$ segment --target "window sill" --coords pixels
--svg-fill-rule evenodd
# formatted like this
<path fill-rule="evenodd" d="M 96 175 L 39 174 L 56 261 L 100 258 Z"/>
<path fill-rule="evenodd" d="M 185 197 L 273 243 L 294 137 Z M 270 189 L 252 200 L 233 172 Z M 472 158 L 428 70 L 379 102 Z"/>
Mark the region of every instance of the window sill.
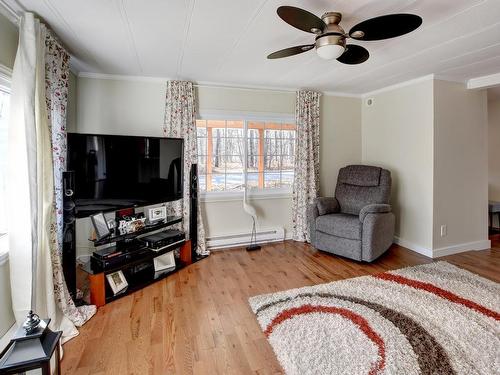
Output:
<path fill-rule="evenodd" d="M 258 200 L 281 199 L 289 199 L 292 197 L 292 193 L 290 189 L 280 189 L 272 190 L 249 190 L 248 195 L 248 200 Z M 215 202 L 242 201 L 243 199 L 243 191 L 238 191 L 236 192 L 208 192 L 200 193 L 200 202 L 204 202 L 208 203 Z"/>

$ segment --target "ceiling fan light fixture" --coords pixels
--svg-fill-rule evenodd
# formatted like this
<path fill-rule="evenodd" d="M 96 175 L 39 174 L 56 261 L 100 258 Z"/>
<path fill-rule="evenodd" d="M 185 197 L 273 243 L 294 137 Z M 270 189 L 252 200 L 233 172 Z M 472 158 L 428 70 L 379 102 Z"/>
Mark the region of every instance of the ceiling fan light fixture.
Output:
<path fill-rule="evenodd" d="M 317 47 L 316 51 L 318 56 L 323 59 L 325 60 L 329 60 L 336 59 L 341 56 L 344 52 L 345 50 L 344 46 L 336 44 L 326 44 L 328 45 L 324 45 Z"/>

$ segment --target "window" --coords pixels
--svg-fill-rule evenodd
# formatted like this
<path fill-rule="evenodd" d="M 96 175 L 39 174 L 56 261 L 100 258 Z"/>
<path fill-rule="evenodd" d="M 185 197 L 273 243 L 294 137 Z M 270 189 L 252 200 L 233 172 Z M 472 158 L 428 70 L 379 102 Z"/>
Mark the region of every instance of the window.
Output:
<path fill-rule="evenodd" d="M 273 189 L 290 190 L 293 183 L 294 173 L 294 161 L 296 126 L 290 121 L 239 119 L 230 120 L 208 119 L 201 119 L 196 121 L 197 129 L 199 182 L 200 190 L 208 192 L 219 191 L 242 191 L 245 183 L 245 174 L 248 187 L 256 189 Z"/>
<path fill-rule="evenodd" d="M 7 173 L 7 146 L 8 142 L 7 138 L 8 132 L 8 119 L 9 113 L 10 93 L 7 87 L 3 85 L 0 80 L 0 255 L 7 250 L 2 248 L 5 241 L 5 235 L 7 231 L 6 187 Z"/>

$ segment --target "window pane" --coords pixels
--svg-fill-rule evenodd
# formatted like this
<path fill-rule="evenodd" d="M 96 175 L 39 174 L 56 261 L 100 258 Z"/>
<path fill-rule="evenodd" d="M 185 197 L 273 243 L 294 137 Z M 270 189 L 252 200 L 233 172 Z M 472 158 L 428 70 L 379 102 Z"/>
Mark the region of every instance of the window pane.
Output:
<path fill-rule="evenodd" d="M 206 166 L 207 161 L 207 157 L 205 156 L 200 156 L 199 154 L 198 159 L 198 174 L 206 174 L 207 170 L 207 164 Z"/>
<path fill-rule="evenodd" d="M 225 175 L 223 174 L 211 174 L 213 175 L 208 175 L 208 177 L 211 181 L 211 190 L 214 191 L 221 191 L 225 190 Z"/>
<path fill-rule="evenodd" d="M 197 137 L 206 137 L 207 135 L 207 131 L 206 127 L 203 126 L 203 127 L 197 125 Z"/>
<path fill-rule="evenodd" d="M 226 137 L 241 138 L 243 137 L 244 127 L 244 122 L 242 121 L 226 121 Z"/>
<path fill-rule="evenodd" d="M 295 146 L 295 139 L 282 139 L 282 143 L 281 150 L 282 154 L 288 156 L 294 156 Z"/>
<path fill-rule="evenodd" d="M 227 173 L 229 174 L 226 174 L 226 190 L 231 191 L 235 191 L 242 190 L 243 186 L 243 173 L 235 174 L 231 173 Z"/>
<path fill-rule="evenodd" d="M 294 171 L 292 170 L 283 170 L 282 172 L 281 179 L 282 185 L 285 187 L 291 187 L 293 184 L 294 175 Z"/>
<path fill-rule="evenodd" d="M 294 157 L 292 156 L 288 156 L 284 155 L 283 157 L 282 155 L 281 165 L 281 169 L 286 170 L 293 170 L 294 166 Z"/>
<path fill-rule="evenodd" d="M 221 137 L 217 136 L 213 136 L 211 144 L 212 148 L 212 154 L 220 156 L 225 154 L 225 150 L 226 138 Z M 208 151 L 207 154 L 208 156 Z"/>
<path fill-rule="evenodd" d="M 258 155 L 252 155 L 248 154 L 247 159 L 247 171 L 250 172 L 257 172 L 258 170 L 260 156 Z"/>
<path fill-rule="evenodd" d="M 247 173 L 247 184 L 248 188 L 258 188 L 259 178 L 259 173 L 255 173 L 251 172 L 253 173 Z"/>
<path fill-rule="evenodd" d="M 281 138 L 282 134 L 281 130 L 282 126 L 281 123 L 266 123 L 265 128 L 266 128 L 265 133 L 265 138 Z"/>
<path fill-rule="evenodd" d="M 270 173 L 265 172 L 264 177 L 264 187 L 267 188 L 279 188 L 280 186 L 280 172 L 278 169 L 278 171 Z"/>
<path fill-rule="evenodd" d="M 206 155 L 207 153 L 207 138 L 197 138 L 197 149 L 198 155 Z"/>
<path fill-rule="evenodd" d="M 282 140 L 280 139 L 265 139 L 264 142 L 264 154 L 269 156 L 274 155 L 281 155 L 282 151 Z"/>
<path fill-rule="evenodd" d="M 212 156 L 211 161 L 212 173 L 225 173 L 226 163 L 225 157 L 221 155 L 222 156 Z"/>
<path fill-rule="evenodd" d="M 197 129 L 200 183 L 200 189 L 208 191 L 241 190 L 243 185 L 245 165 L 244 160 L 245 146 L 247 153 L 247 183 L 249 188 L 278 188 L 284 185 L 289 187 L 293 181 L 293 174 L 296 128 L 294 124 L 271 122 L 248 121 L 245 128 L 245 122 L 241 120 L 197 120 Z"/>
<path fill-rule="evenodd" d="M 241 155 L 228 155 L 230 156 L 225 156 L 225 161 L 226 173 L 243 173 L 243 156 Z"/>
<path fill-rule="evenodd" d="M 225 137 L 226 135 L 226 131 L 225 127 L 224 122 L 222 122 L 222 126 L 212 127 L 211 129 L 213 138 L 214 137 Z"/>
<path fill-rule="evenodd" d="M 206 191 L 206 175 L 204 174 L 199 174 L 198 178 L 199 186 L 199 190 L 202 191 Z"/>
<path fill-rule="evenodd" d="M 227 155 L 244 155 L 244 149 L 243 138 L 225 138 L 225 148 L 226 146 L 225 153 Z"/>

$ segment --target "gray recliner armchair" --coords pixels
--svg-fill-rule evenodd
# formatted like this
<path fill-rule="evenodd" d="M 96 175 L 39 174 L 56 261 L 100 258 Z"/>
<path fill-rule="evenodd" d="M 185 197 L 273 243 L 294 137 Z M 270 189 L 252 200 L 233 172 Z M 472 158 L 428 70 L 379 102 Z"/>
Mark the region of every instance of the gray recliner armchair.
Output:
<path fill-rule="evenodd" d="M 371 262 L 384 253 L 391 245 L 393 241 L 395 225 L 395 218 L 389 205 L 391 186 L 391 176 L 390 171 L 377 167 L 362 165 L 352 165 L 342 168 L 339 172 L 335 197 L 325 197 L 317 198 L 308 208 L 308 215 L 311 243 L 315 248 L 360 261 Z"/>

